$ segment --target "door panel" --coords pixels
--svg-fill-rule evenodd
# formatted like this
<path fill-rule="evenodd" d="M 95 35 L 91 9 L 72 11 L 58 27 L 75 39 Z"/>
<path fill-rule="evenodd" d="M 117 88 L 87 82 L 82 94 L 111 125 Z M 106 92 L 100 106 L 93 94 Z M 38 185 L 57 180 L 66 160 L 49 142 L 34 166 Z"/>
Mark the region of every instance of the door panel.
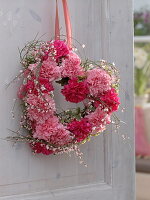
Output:
<path fill-rule="evenodd" d="M 118 113 L 121 119 L 128 124 L 122 124 L 119 133 L 115 133 L 110 127 L 106 132 L 98 137 L 92 139 L 92 141 L 82 146 L 81 150 L 84 154 L 84 159 L 88 166 L 86 169 L 73 155 L 70 159 L 67 155 L 53 156 L 32 155 L 30 148 L 25 144 L 13 144 L 0 139 L 0 199 L 23 200 L 29 199 L 42 200 L 55 199 L 61 200 L 70 198 L 74 200 L 86 199 L 95 200 L 102 198 L 105 200 L 134 200 L 134 163 L 133 159 L 134 155 L 133 118 L 133 87 L 132 78 L 133 74 L 132 43 L 132 15 L 131 0 L 113 0 L 68 0 L 70 10 L 73 29 L 73 37 L 86 46 L 85 51 L 87 57 L 97 60 L 101 58 L 113 61 L 120 67 L 122 83 L 121 100 L 123 105 L 127 110 L 123 113 Z M 45 34 L 43 37 L 46 41 L 54 36 L 55 1 L 42 0 L 0 0 L 0 84 L 0 94 L 1 98 L 0 103 L 0 138 L 4 138 L 11 134 L 7 129 L 17 130 L 20 112 L 17 106 L 18 102 L 15 108 L 15 119 L 13 120 L 10 112 L 13 106 L 13 99 L 16 98 L 16 93 L 18 86 L 18 82 L 12 84 L 6 90 L 6 85 L 13 79 L 20 69 L 18 47 L 23 47 L 26 42 L 32 40 L 38 32 L 39 36 Z M 58 87 L 56 98 L 57 104 L 66 108 L 71 105 L 66 104 L 63 99 L 59 96 Z M 61 17 L 62 33 L 65 34 L 64 23 L 63 17 Z M 81 51 L 80 45 L 75 41 L 79 52 Z M 60 0 L 60 8 L 61 16 L 63 16 L 61 2 Z"/>

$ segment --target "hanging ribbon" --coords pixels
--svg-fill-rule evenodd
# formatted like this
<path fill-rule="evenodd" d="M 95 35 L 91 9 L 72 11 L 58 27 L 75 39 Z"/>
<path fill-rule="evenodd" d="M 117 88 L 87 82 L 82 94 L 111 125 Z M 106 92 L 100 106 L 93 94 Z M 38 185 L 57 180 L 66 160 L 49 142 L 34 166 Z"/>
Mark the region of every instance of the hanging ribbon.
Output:
<path fill-rule="evenodd" d="M 59 21 L 58 8 L 58 4 L 57 0 L 56 1 L 56 13 L 55 26 L 55 40 L 59 40 L 60 38 L 60 30 Z"/>
<path fill-rule="evenodd" d="M 69 12 L 68 6 L 67 4 L 67 0 L 62 0 L 64 15 L 66 29 L 67 43 L 70 49 L 72 46 L 72 30 L 70 17 Z M 58 4 L 57 0 L 56 1 L 56 12 L 55 27 L 55 39 L 60 39 L 60 32 L 59 19 L 58 8 Z"/>

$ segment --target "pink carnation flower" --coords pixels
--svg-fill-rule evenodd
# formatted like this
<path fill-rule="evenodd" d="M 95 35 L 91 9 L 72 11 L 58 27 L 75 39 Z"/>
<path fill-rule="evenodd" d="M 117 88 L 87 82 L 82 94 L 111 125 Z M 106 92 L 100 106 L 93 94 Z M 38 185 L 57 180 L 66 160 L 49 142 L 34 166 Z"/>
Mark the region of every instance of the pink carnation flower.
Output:
<path fill-rule="evenodd" d="M 69 53 L 69 49 L 65 42 L 60 40 L 55 40 L 53 44 L 56 51 L 56 55 L 55 58 L 58 59 L 62 57 L 64 57 L 68 55 Z"/>
<path fill-rule="evenodd" d="M 76 77 L 78 76 L 82 76 L 84 75 L 84 71 L 82 67 L 80 66 L 81 62 L 81 60 L 78 55 L 71 51 L 70 51 L 66 59 L 65 58 L 62 64 L 62 77 L 67 77 L 71 78 L 71 79 Z"/>
<path fill-rule="evenodd" d="M 62 146 L 67 144 L 71 142 L 73 138 L 71 135 L 71 134 L 66 128 L 66 127 L 61 124 L 59 124 L 56 128 L 55 133 L 52 135 L 51 136 L 49 140 L 52 144 L 58 145 Z"/>
<path fill-rule="evenodd" d="M 45 94 L 41 96 L 37 96 L 34 94 L 28 94 L 25 100 L 25 102 L 29 104 L 31 106 L 33 106 L 42 110 L 52 109 L 54 112 L 55 108 L 55 103 L 54 101 L 49 95 Z"/>
<path fill-rule="evenodd" d="M 98 129 L 96 130 L 103 131 L 105 129 L 105 125 L 110 123 L 111 122 L 110 119 L 110 115 L 109 115 L 100 108 L 102 107 L 98 107 L 94 112 L 90 113 L 87 117 L 90 122 L 94 128 Z"/>
<path fill-rule="evenodd" d="M 65 96 L 66 100 L 74 103 L 78 103 L 84 100 L 87 96 L 89 91 L 88 90 L 87 85 L 85 81 L 80 82 L 79 83 L 77 79 L 71 79 L 73 80 L 69 80 L 68 84 L 63 87 L 65 88 L 61 90 L 63 91 L 61 91 L 64 96 Z"/>
<path fill-rule="evenodd" d="M 58 122 L 59 122 L 57 117 L 55 116 L 50 116 L 52 117 L 48 117 L 50 118 L 48 119 L 43 123 L 39 123 L 37 124 L 35 129 L 36 129 L 33 135 L 36 138 L 46 140 L 48 141 L 49 140 L 51 135 L 53 135 L 56 130 L 57 125 L 58 127 Z"/>
<path fill-rule="evenodd" d="M 96 100 L 95 105 L 97 108 L 101 103 L 101 107 L 109 109 L 108 110 L 108 112 L 113 112 L 118 110 L 120 104 L 120 100 L 118 95 L 115 89 L 113 87 L 112 89 L 107 91 L 103 94 L 99 96 L 100 100 L 101 101 L 97 101 Z"/>
<path fill-rule="evenodd" d="M 120 104 L 120 100 L 118 95 L 115 89 L 113 87 L 112 89 L 106 92 L 101 96 L 101 100 L 104 101 L 104 102 L 107 106 L 109 110 L 109 111 L 113 112 L 118 110 Z"/>
<path fill-rule="evenodd" d="M 44 61 L 41 67 L 40 74 L 40 78 L 45 78 L 50 80 L 48 81 L 53 81 L 57 79 L 61 76 L 60 69 L 60 68 L 55 61 L 52 61 L 49 57 L 48 59 Z"/>
<path fill-rule="evenodd" d="M 65 60 L 66 62 L 65 63 L 68 67 L 74 65 L 80 65 L 81 64 L 81 60 L 79 56 L 74 52 L 73 51 L 69 51 L 69 53 L 66 58 Z"/>
<path fill-rule="evenodd" d="M 26 86 L 27 92 L 29 90 L 33 90 L 35 87 L 34 81 L 32 80 L 28 80 Z"/>
<path fill-rule="evenodd" d="M 69 126 L 67 126 L 69 131 L 73 133 L 75 136 L 75 140 L 76 138 L 77 142 L 80 142 L 87 138 L 92 131 L 92 127 L 88 120 L 86 119 L 82 119 L 81 121 L 77 121 L 76 119 L 74 120 L 67 125 Z"/>
<path fill-rule="evenodd" d="M 37 79 L 33 76 L 32 75 L 31 80 L 27 80 L 26 89 L 27 93 L 38 95 L 38 91 L 36 86 L 34 82 L 35 79 Z"/>
<path fill-rule="evenodd" d="M 45 144 L 38 142 L 33 142 L 35 143 L 30 143 L 30 147 L 31 147 L 34 153 L 40 154 L 41 153 L 45 155 L 49 155 L 55 153 L 53 151 L 47 148 L 46 144 Z"/>
<path fill-rule="evenodd" d="M 52 83 L 50 82 L 48 78 L 45 78 L 39 77 L 39 82 L 41 86 L 41 89 L 42 93 L 46 93 L 50 92 L 54 90 Z"/>
<path fill-rule="evenodd" d="M 52 113 L 52 111 L 51 110 L 46 113 L 44 113 L 40 112 L 37 108 L 32 108 L 34 109 L 28 109 L 27 116 L 31 121 L 35 121 L 41 124 L 45 122 L 45 121 L 51 117 Z"/>
<path fill-rule="evenodd" d="M 87 84 L 89 88 L 90 94 L 94 96 L 96 96 L 110 89 L 110 88 L 112 81 L 110 75 L 105 71 L 101 69 L 96 69 L 98 68 L 90 70 L 89 70 L 87 74 Z"/>
<path fill-rule="evenodd" d="M 41 139 L 48 141 L 52 144 L 56 145 L 60 145 L 60 146 L 64 145 L 68 143 L 72 140 L 72 138 L 69 131 L 61 124 L 59 122 L 57 117 L 54 116 L 50 118 L 44 123 L 42 124 L 37 124 L 35 132 L 33 136 L 36 138 Z"/>
<path fill-rule="evenodd" d="M 27 115 L 31 121 L 35 121 L 34 120 L 39 123 L 42 123 L 49 118 L 49 116 L 53 114 L 56 111 L 55 104 L 54 100 L 48 95 L 46 94 L 42 96 L 44 97 L 33 95 L 35 94 L 28 94 L 26 98 L 25 97 L 25 102 L 28 104 L 27 109 Z"/>
<path fill-rule="evenodd" d="M 35 86 L 34 82 L 34 78 L 33 76 L 33 80 L 27 80 L 27 82 L 24 86 L 24 84 L 22 84 L 18 91 L 18 97 L 21 99 L 26 98 L 24 97 L 28 94 L 26 93 L 31 93 L 37 95 L 38 95 L 38 92 L 36 87 Z"/>

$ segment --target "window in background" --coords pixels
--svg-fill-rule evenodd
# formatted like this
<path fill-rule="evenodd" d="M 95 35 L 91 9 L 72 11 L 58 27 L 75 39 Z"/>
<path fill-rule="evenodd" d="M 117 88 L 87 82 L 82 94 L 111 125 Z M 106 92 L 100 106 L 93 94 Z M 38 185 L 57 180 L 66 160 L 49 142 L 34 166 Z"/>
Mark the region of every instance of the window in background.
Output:
<path fill-rule="evenodd" d="M 134 0 L 134 4 L 135 8 L 134 13 L 134 31 L 135 39 L 134 37 L 135 45 L 134 51 L 135 69 L 135 122 L 136 144 L 136 160 L 137 180 L 137 200 L 150 200 L 150 192 L 149 188 L 150 182 L 150 0 Z"/>

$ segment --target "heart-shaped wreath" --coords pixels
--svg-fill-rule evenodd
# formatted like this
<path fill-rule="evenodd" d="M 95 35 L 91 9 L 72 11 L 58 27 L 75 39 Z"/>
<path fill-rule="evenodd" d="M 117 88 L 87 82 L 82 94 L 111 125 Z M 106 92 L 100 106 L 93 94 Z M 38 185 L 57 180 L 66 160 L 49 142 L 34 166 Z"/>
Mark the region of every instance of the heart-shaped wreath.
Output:
<path fill-rule="evenodd" d="M 95 63 L 89 60 L 81 61 L 80 57 L 71 49 L 68 46 L 64 40 L 55 40 L 44 42 L 34 40 L 25 46 L 20 53 L 21 63 L 23 66 L 23 70 L 19 76 L 23 76 L 23 82 L 18 92 L 18 97 L 22 100 L 23 112 L 20 123 L 22 128 L 26 128 L 28 132 L 26 135 L 20 134 L 12 138 L 17 141 L 24 141 L 29 143 L 34 153 L 42 153 L 46 155 L 53 154 L 67 153 L 75 150 L 80 157 L 78 150 L 78 145 L 85 143 L 87 141 L 93 136 L 97 135 L 106 129 L 106 125 L 110 123 L 113 112 L 117 110 L 120 104 L 118 94 L 119 79 L 118 72 L 115 66 L 103 60 Z M 66 110 L 62 112 L 58 112 L 53 93 L 54 89 L 54 82 L 61 84 L 62 88 L 61 92 L 65 99 L 69 102 L 82 104 L 82 106 L 75 108 Z"/>
<path fill-rule="evenodd" d="M 46 155 L 53 154 L 69 153 L 73 150 L 81 160 L 82 164 L 82 154 L 79 149 L 78 146 L 90 140 L 91 136 L 96 136 L 105 130 L 107 124 L 111 123 L 111 117 L 114 116 L 113 123 L 117 119 L 113 112 L 117 111 L 120 104 L 118 94 L 119 78 L 119 74 L 114 64 L 109 63 L 103 60 L 96 62 L 91 61 L 87 59 L 82 61 L 81 60 L 72 47 L 72 33 L 67 0 L 62 0 L 66 27 L 67 39 L 67 43 L 60 39 L 59 17 L 58 12 L 57 0 L 56 1 L 56 11 L 55 34 L 55 39 L 47 42 L 40 41 L 36 39 L 26 45 L 20 52 L 21 63 L 23 66 L 23 71 L 16 77 L 18 78 L 23 77 L 23 82 L 18 92 L 18 96 L 22 101 L 23 115 L 22 113 L 19 131 L 16 136 L 8 138 L 14 141 L 21 141 L 29 143 L 34 153 L 41 153 Z M 80 106 L 59 112 L 55 103 L 54 96 L 54 82 L 62 86 L 61 92 L 67 101 L 73 103 L 80 103 Z M 21 128 L 25 128 L 28 132 L 24 135 L 20 132 Z M 115 126 L 118 126 L 118 120 Z"/>

